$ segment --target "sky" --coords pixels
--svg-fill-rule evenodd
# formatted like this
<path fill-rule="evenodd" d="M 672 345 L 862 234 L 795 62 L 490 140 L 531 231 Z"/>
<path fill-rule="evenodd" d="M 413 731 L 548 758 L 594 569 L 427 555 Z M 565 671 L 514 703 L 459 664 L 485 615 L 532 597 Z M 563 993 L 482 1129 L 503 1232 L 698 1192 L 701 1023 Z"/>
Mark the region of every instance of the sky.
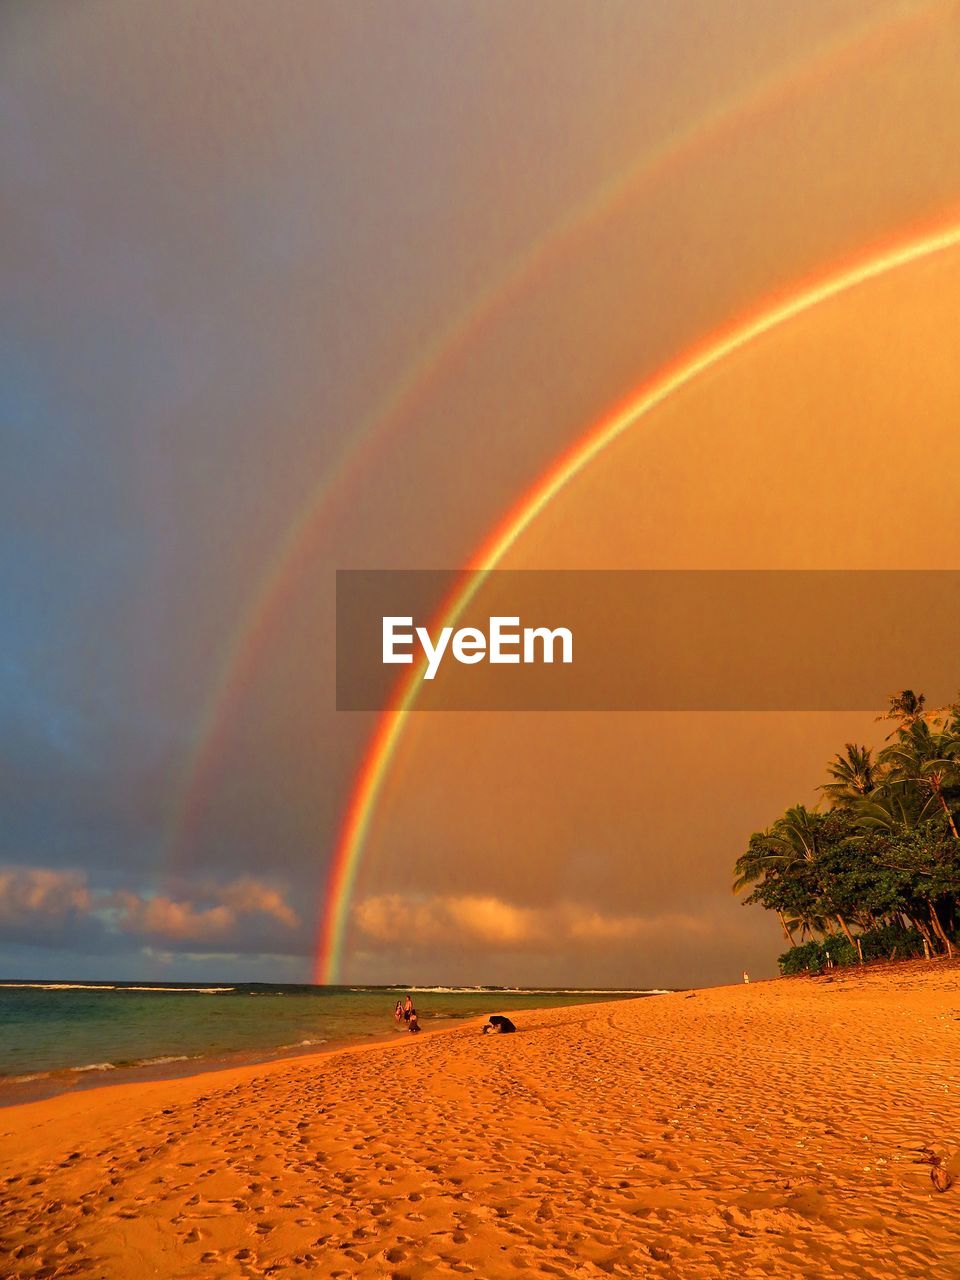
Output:
<path fill-rule="evenodd" d="M 0 813 L 0 977 L 310 980 L 344 822 L 378 719 L 334 710 L 336 568 L 462 568 L 560 454 L 627 396 L 715 333 L 855 261 L 960 221 L 960 12 L 949 0 L 657 2 L 530 0 L 511 5 L 330 3 L 10 3 L 0 18 Z M 349 981 L 672 986 L 771 974 L 782 943 L 776 923 L 732 896 L 732 866 L 751 833 L 798 799 L 813 804 L 825 761 L 847 741 L 881 737 L 871 714 L 427 713 L 409 717 L 376 797 L 350 900 L 339 975 Z M 720 362 L 619 438 L 533 519 L 504 562 L 506 568 L 955 568 L 960 251 L 945 250 L 836 297 Z"/>

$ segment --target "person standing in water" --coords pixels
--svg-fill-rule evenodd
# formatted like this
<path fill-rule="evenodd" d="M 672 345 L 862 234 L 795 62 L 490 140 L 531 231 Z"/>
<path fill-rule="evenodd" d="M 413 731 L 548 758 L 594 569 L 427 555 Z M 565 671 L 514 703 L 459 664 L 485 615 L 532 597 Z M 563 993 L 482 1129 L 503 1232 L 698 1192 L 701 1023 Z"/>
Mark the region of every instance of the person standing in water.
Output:
<path fill-rule="evenodd" d="M 403 1006 L 402 1001 L 398 998 L 395 1009 L 395 1019 L 399 1022 L 403 1020 Z"/>
<path fill-rule="evenodd" d="M 409 1022 L 414 1009 L 412 998 L 408 992 L 403 1007 L 403 1016 L 405 1021 Z"/>

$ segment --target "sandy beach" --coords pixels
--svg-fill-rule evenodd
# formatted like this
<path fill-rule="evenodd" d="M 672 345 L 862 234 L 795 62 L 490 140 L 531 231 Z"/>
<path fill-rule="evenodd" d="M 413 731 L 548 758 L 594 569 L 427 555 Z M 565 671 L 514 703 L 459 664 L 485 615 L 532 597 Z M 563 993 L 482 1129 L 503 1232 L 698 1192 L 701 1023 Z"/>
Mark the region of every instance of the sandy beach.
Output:
<path fill-rule="evenodd" d="M 960 1262 L 960 966 L 938 963 L 713 989 L 586 1007 L 524 1012 L 517 1036 L 480 1036 L 477 1023 L 376 1046 L 163 1082 L 117 1085 L 0 1111 L 1 1271 L 6 1277 L 375 1276 L 525 1276 L 956 1277 Z M 943 1155 L 958 1184 L 940 1194 L 918 1154 L 926 1146 Z"/>

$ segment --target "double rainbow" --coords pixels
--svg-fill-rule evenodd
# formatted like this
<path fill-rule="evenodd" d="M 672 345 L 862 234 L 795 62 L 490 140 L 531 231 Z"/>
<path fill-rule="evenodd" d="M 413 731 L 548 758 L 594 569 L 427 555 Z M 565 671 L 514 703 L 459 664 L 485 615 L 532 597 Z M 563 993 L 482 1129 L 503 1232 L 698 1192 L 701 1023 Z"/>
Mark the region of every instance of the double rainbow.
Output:
<path fill-rule="evenodd" d="M 174 870 L 187 851 L 201 816 L 236 713 L 291 598 L 353 486 L 392 434 L 410 420 L 440 380 L 454 367 L 492 322 L 607 218 L 711 146 L 767 114 L 845 74 L 933 30 L 945 17 L 942 5 L 935 0 L 896 19 L 864 24 L 824 44 L 814 56 L 778 71 L 683 130 L 637 164 L 616 175 L 508 265 L 503 273 L 424 346 L 417 359 L 357 427 L 338 462 L 312 492 L 297 514 L 259 580 L 253 597 L 223 654 L 200 713 L 193 748 L 187 758 L 171 817 L 168 856 Z"/>
<path fill-rule="evenodd" d="M 260 578 L 250 604 L 234 630 L 202 708 L 195 737 L 175 799 L 167 856 L 175 867 L 190 846 L 236 712 L 286 608 L 347 495 L 387 439 L 413 417 L 438 382 L 452 370 L 490 324 L 605 220 L 706 149 L 769 113 L 951 21 L 949 6 L 930 0 L 894 19 L 866 22 L 821 46 L 812 57 L 789 66 L 735 97 L 608 182 L 513 261 L 500 276 L 424 346 L 418 358 L 358 426 L 333 469 L 309 495 Z M 621 434 L 708 369 L 811 308 L 879 276 L 956 246 L 960 238 L 960 223 L 949 222 L 878 249 L 814 281 L 797 284 L 790 296 L 775 296 L 750 315 L 733 322 L 664 368 L 565 450 L 519 500 L 474 555 L 459 586 L 441 608 L 443 625 L 453 625 L 481 584 L 551 500 Z M 374 811 L 407 718 L 416 701 L 420 673 L 414 668 L 380 718 L 352 788 L 329 871 L 316 948 L 316 978 L 327 983 L 337 979 L 353 889 Z"/>

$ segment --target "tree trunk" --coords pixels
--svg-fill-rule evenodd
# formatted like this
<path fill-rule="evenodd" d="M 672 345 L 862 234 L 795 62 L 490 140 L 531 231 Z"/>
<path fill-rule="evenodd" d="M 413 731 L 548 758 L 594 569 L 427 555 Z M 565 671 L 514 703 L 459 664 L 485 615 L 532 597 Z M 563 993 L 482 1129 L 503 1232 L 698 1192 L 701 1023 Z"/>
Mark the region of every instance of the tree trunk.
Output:
<path fill-rule="evenodd" d="M 927 958 L 929 959 L 936 950 L 936 946 L 934 944 L 928 928 L 924 921 L 918 916 L 910 916 L 911 922 L 920 934 L 928 952 Z"/>
<path fill-rule="evenodd" d="M 791 946 L 796 946 L 795 937 L 787 924 L 783 913 L 778 908 L 777 914 L 786 938 L 790 942 Z"/>
<path fill-rule="evenodd" d="M 928 901 L 929 919 L 933 937 L 941 942 L 945 943 L 942 927 L 932 901 Z"/>
<path fill-rule="evenodd" d="M 849 929 L 845 921 L 841 915 L 837 912 L 836 918 L 847 940 L 854 949 L 859 951 L 856 945 L 856 942 Z M 860 963 L 863 963 L 861 955 Z"/>
<path fill-rule="evenodd" d="M 947 956 L 952 958 L 953 954 L 953 948 L 949 937 L 944 929 L 937 912 L 933 900 L 929 900 L 929 905 L 931 916 L 931 920 L 937 933 L 943 941 L 945 945 Z"/>
<path fill-rule="evenodd" d="M 954 839 L 960 841 L 960 835 L 956 826 L 951 810 L 947 804 L 939 782 L 933 783 L 936 795 L 946 817 Z"/>

